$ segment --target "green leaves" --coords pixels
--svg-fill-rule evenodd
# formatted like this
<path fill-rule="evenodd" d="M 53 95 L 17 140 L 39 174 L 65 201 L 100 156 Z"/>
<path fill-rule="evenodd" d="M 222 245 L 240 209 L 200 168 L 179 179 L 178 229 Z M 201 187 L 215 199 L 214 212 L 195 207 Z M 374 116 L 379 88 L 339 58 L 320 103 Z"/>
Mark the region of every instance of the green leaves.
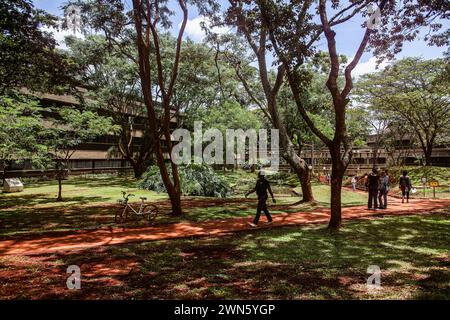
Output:
<path fill-rule="evenodd" d="M 101 116 L 94 112 L 65 107 L 57 110 L 46 109 L 40 106 L 39 102 L 21 94 L 0 96 L 0 162 L 14 162 L 18 163 L 28 160 L 37 168 L 42 168 L 50 166 L 55 158 L 61 160 L 68 160 L 73 153 L 73 148 L 83 142 L 88 141 L 102 135 L 113 134 L 117 131 L 117 127 L 113 125 L 110 118 Z M 44 111 L 48 114 L 44 120 L 42 115 Z"/>
<path fill-rule="evenodd" d="M 112 134 L 119 129 L 112 124 L 111 118 L 99 116 L 97 113 L 90 111 L 86 111 L 65 107 L 58 111 L 58 116 L 51 120 L 51 127 L 47 129 L 47 143 L 52 151 L 52 155 L 62 160 L 68 160 L 72 154 L 73 148 L 83 142 L 91 140 L 102 135 Z"/>
<path fill-rule="evenodd" d="M 245 130 L 250 129 L 255 129 L 257 130 L 262 127 L 261 121 L 258 117 L 256 112 L 249 110 L 234 102 L 227 101 L 220 105 L 211 107 L 207 109 L 201 109 L 195 114 L 191 115 L 191 121 L 203 121 L 203 129 L 216 128 L 220 130 L 224 135 L 226 130 L 227 129 L 241 129 Z"/>
<path fill-rule="evenodd" d="M 424 60 L 417 58 L 407 58 L 398 61 L 381 72 L 367 75 L 358 82 L 356 96 L 359 101 L 367 104 L 372 111 L 390 120 L 389 130 L 396 132 L 397 138 L 402 134 L 414 135 L 423 149 L 427 165 L 431 160 L 431 152 L 434 145 L 449 143 L 450 131 L 450 91 L 448 87 L 448 74 L 447 63 L 444 59 Z"/>
<path fill-rule="evenodd" d="M 44 167 L 47 157 L 47 146 L 43 140 L 45 129 L 40 113 L 41 109 L 37 101 L 28 98 L 22 95 L 16 94 L 17 95 L 0 96 L 0 161 L 6 162 L 10 162 L 14 161 L 19 163 L 29 159 L 36 167 Z"/>
<path fill-rule="evenodd" d="M 41 26 L 55 26 L 56 17 L 42 11 L 35 9 L 31 1 L 21 0 L 5 0 L 0 2 L 0 47 L 1 51 L 0 60 L 0 94 L 4 94 L 8 91 L 22 87 L 47 91 L 59 86 L 71 83 L 72 67 L 66 57 L 55 49 L 56 42 L 50 34 L 41 30 Z"/>
<path fill-rule="evenodd" d="M 230 194 L 231 190 L 228 182 L 215 173 L 211 167 L 204 164 L 191 164 L 178 167 L 181 181 L 181 186 L 182 194 L 186 195 L 197 196 L 224 197 Z M 138 184 L 139 188 L 151 190 L 158 192 L 167 192 L 162 181 L 160 172 L 158 166 L 151 166 L 143 176 L 142 180 Z"/>

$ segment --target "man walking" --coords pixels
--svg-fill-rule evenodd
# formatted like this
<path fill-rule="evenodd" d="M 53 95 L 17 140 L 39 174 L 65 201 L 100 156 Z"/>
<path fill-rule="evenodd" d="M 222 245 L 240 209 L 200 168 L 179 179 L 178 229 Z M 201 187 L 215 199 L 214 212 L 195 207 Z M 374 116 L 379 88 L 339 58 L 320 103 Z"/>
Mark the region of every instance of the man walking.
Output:
<path fill-rule="evenodd" d="M 372 209 L 376 210 L 378 209 L 377 198 L 379 186 L 379 177 L 377 168 L 373 168 L 371 173 L 368 175 L 367 182 L 367 187 L 369 192 L 368 203 L 368 209 Z"/>
<path fill-rule="evenodd" d="M 258 174 L 258 179 L 254 188 L 246 193 L 245 197 L 254 192 L 256 192 L 258 199 L 258 205 L 256 215 L 252 223 L 248 223 L 252 227 L 257 227 L 261 213 L 263 210 L 267 218 L 267 224 L 272 224 L 272 218 L 267 208 L 266 202 L 268 198 L 268 191 L 270 194 L 273 202 L 276 203 L 274 196 L 269 183 L 265 177 L 265 173 L 262 169 Z"/>
<path fill-rule="evenodd" d="M 403 204 L 406 197 L 406 202 L 409 203 L 409 194 L 412 188 L 412 185 L 410 177 L 409 178 L 408 173 L 405 169 L 402 173 L 402 175 L 399 180 L 399 188 L 401 189 L 402 193 L 402 202 Z"/>

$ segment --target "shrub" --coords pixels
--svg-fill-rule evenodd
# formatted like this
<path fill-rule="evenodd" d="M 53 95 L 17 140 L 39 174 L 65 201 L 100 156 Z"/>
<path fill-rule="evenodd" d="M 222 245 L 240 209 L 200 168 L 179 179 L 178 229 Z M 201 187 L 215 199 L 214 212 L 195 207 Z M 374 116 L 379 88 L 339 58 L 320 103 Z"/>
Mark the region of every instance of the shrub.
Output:
<path fill-rule="evenodd" d="M 231 194 L 231 189 L 226 180 L 217 175 L 211 167 L 204 164 L 191 164 L 183 166 L 178 166 L 181 183 L 181 190 L 183 195 L 216 197 L 225 197 Z M 157 166 L 151 166 L 144 174 L 142 179 L 138 183 L 139 188 L 151 190 L 158 192 L 166 192 L 166 190 L 161 177 L 159 169 Z"/>

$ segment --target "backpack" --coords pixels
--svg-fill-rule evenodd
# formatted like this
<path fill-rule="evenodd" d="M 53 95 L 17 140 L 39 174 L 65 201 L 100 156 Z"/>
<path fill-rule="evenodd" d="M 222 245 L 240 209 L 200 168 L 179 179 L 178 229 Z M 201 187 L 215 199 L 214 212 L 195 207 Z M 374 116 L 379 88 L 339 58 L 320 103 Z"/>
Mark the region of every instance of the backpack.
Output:
<path fill-rule="evenodd" d="M 400 186 L 409 188 L 410 186 L 411 185 L 409 176 L 401 176 L 400 179 Z"/>
<path fill-rule="evenodd" d="M 389 189 L 389 176 L 383 176 L 380 180 L 380 190 L 383 191 L 388 191 Z"/>

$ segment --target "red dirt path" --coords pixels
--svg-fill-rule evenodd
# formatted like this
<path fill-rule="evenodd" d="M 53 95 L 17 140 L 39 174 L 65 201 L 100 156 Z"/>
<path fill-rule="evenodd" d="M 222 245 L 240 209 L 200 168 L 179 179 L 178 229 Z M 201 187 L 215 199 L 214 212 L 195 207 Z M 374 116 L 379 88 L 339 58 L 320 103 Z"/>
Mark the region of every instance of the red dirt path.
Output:
<path fill-rule="evenodd" d="M 8 255 L 15 254 L 28 255 L 66 251 L 76 251 L 99 246 L 120 244 L 130 242 L 137 242 L 203 236 L 216 236 L 246 230 L 253 230 L 246 224 L 251 218 L 235 218 L 220 220 L 214 220 L 202 222 L 186 222 L 152 227 L 134 228 L 101 229 L 90 231 L 81 231 L 63 235 L 42 236 L 31 239 L 21 240 L 10 240 L 0 241 L 0 255 Z M 425 214 L 434 210 L 450 206 L 450 199 L 431 200 L 417 199 L 411 200 L 409 204 L 402 204 L 400 199 L 390 198 L 389 208 L 384 210 L 369 210 L 363 206 L 342 208 L 342 216 L 344 220 L 368 218 L 387 215 L 395 216 L 400 215 Z M 259 229 L 263 228 L 320 223 L 327 223 L 329 219 L 329 209 L 324 208 L 309 212 L 303 212 L 287 214 L 279 214 L 274 216 L 274 223 L 270 226 L 264 225 L 265 220 L 263 216 Z"/>

